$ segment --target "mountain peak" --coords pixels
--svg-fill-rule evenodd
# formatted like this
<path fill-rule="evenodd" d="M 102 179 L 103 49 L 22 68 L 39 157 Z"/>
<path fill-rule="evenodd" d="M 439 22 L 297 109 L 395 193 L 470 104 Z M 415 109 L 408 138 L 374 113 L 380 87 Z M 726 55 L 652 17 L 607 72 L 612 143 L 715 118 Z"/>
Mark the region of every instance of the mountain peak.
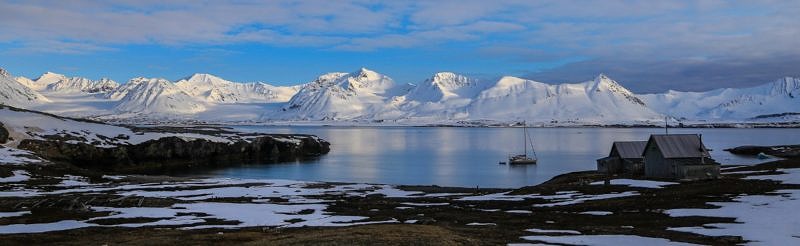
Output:
<path fill-rule="evenodd" d="M 145 83 L 143 84 L 163 85 L 169 85 L 173 84 L 168 80 L 163 78 L 152 78 L 140 77 L 136 77 L 129 80 L 128 83 L 140 84 Z"/>
<path fill-rule="evenodd" d="M 598 82 L 609 83 L 615 83 L 616 85 L 616 81 L 615 81 L 605 74 L 604 73 L 600 73 L 595 77 L 594 81 Z"/>
<path fill-rule="evenodd" d="M 433 81 L 438 81 L 445 80 L 454 79 L 458 77 L 465 77 L 451 72 L 437 72 L 428 80 Z"/>
<path fill-rule="evenodd" d="M 385 76 L 375 71 L 362 67 L 356 72 L 351 74 L 352 77 L 357 80 L 376 80 L 380 79 Z"/>
<path fill-rule="evenodd" d="M 180 81 L 186 81 L 192 83 L 218 84 L 227 84 L 228 81 L 214 75 L 205 73 L 196 73 L 192 75 L 184 78 Z"/>
<path fill-rule="evenodd" d="M 591 80 L 591 85 L 593 90 L 599 91 L 605 88 L 612 88 L 623 87 L 617 83 L 619 82 L 617 82 L 606 75 L 602 73 L 600 73 L 592 82 Z"/>
<path fill-rule="evenodd" d="M 40 81 L 52 82 L 56 82 L 61 79 L 66 78 L 66 76 L 61 74 L 50 72 L 48 71 L 39 76 L 35 81 L 39 82 Z"/>
<path fill-rule="evenodd" d="M 333 72 L 331 73 L 327 73 L 319 76 L 311 83 L 317 84 L 321 84 L 332 83 L 347 75 L 347 73 L 337 72 Z"/>
<path fill-rule="evenodd" d="M 474 85 L 476 81 L 468 77 L 451 72 L 439 72 L 435 74 L 430 78 L 426 81 L 436 86 L 442 87 L 442 89 L 453 90 L 451 89 L 456 89 L 467 86 Z"/>

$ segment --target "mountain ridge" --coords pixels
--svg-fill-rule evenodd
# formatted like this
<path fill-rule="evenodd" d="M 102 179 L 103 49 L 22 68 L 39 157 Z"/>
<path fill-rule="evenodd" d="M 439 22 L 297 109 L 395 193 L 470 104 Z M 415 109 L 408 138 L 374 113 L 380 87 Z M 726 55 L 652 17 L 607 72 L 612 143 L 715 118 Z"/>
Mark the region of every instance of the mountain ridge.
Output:
<path fill-rule="evenodd" d="M 15 103 L 30 107 L 47 109 L 48 96 L 60 102 L 74 102 L 78 107 L 86 105 L 83 101 L 99 107 L 86 107 L 82 116 L 124 117 L 157 116 L 180 119 L 217 120 L 224 121 L 227 115 L 242 111 L 236 119 L 258 121 L 394 121 L 398 122 L 521 121 L 557 124 L 644 124 L 661 121 L 665 116 L 684 121 L 719 122 L 736 122 L 752 120 L 791 120 L 800 105 L 800 78 L 785 77 L 761 85 L 744 88 L 724 88 L 703 92 L 685 92 L 670 90 L 664 93 L 636 94 L 605 74 L 599 74 L 594 79 L 576 83 L 551 84 L 510 76 L 503 76 L 496 80 L 478 79 L 451 72 L 440 72 L 417 84 L 399 83 L 388 76 L 366 68 L 362 68 L 350 73 L 336 72 L 323 74 L 308 83 L 294 86 L 275 86 L 261 82 L 243 83 L 229 81 L 211 74 L 197 73 L 175 81 L 163 79 L 138 77 L 121 84 L 105 79 L 96 81 L 48 72 L 34 80 L 21 77 L 12 78 L 5 70 L 1 70 L 6 82 L 17 89 L 6 88 L 5 91 L 14 91 Z M 210 110 L 214 113 L 198 114 Z"/>

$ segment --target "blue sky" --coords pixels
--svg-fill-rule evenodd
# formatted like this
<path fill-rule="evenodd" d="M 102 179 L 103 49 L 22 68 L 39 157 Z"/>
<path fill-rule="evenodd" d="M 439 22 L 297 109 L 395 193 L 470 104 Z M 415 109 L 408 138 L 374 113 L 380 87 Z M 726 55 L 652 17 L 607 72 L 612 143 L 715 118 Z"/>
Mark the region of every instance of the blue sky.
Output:
<path fill-rule="evenodd" d="M 418 83 L 438 71 L 451 71 L 477 77 L 516 76 L 554 83 L 586 81 L 603 72 L 636 92 L 657 92 L 669 89 L 704 90 L 722 87 L 741 87 L 765 83 L 783 76 L 800 76 L 800 45 L 797 39 L 800 35 L 800 1 L 399 1 L 204 1 L 186 0 L 164 1 L 147 0 L 91 1 L 0 1 L 0 65 L 15 74 L 34 77 L 46 71 L 93 78 L 107 77 L 123 82 L 135 76 L 162 77 L 173 80 L 199 72 L 214 74 L 233 81 L 262 81 L 279 85 L 306 83 L 322 73 L 338 71 L 348 72 L 367 67 L 390 76 L 399 82 Z"/>

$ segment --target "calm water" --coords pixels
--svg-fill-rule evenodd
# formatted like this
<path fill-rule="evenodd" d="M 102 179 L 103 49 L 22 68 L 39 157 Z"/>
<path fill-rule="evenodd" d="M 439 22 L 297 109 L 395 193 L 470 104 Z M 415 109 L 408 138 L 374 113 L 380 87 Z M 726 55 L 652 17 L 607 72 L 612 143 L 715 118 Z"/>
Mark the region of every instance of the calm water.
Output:
<path fill-rule="evenodd" d="M 294 163 L 266 165 L 252 165 L 205 171 L 199 174 L 221 177 L 252 178 L 274 178 L 316 181 L 331 181 L 475 187 L 517 187 L 541 183 L 557 175 L 568 172 L 595 169 L 595 160 L 608 154 L 612 141 L 646 140 L 649 134 L 662 134 L 664 129 L 623 128 L 529 128 L 539 160 L 539 165 L 516 166 L 498 165 L 499 161 L 506 161 L 508 154 L 522 152 L 522 130 L 518 128 L 434 128 L 412 127 L 319 127 L 297 126 L 286 127 L 238 126 L 236 130 L 271 133 L 294 133 L 315 134 L 331 142 L 331 152 L 317 160 Z M 743 145 L 763 145 L 796 144 L 800 141 L 800 129 L 671 129 L 669 133 L 701 133 L 705 143 L 716 160 L 724 164 L 750 164 L 759 162 L 759 160 L 731 155 L 722 149 Z"/>

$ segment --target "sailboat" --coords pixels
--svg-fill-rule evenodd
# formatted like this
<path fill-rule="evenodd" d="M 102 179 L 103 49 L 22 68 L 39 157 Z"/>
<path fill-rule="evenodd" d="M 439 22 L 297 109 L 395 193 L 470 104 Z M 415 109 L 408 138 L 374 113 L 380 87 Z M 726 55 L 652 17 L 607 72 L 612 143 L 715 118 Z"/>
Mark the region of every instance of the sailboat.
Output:
<path fill-rule="evenodd" d="M 523 154 L 511 156 L 509 158 L 509 164 L 537 164 L 537 157 L 535 151 L 533 147 L 533 142 L 528 134 L 527 128 L 527 124 L 523 121 L 524 145 L 524 150 Z M 528 156 L 527 148 L 529 143 L 533 154 L 533 156 Z"/>

